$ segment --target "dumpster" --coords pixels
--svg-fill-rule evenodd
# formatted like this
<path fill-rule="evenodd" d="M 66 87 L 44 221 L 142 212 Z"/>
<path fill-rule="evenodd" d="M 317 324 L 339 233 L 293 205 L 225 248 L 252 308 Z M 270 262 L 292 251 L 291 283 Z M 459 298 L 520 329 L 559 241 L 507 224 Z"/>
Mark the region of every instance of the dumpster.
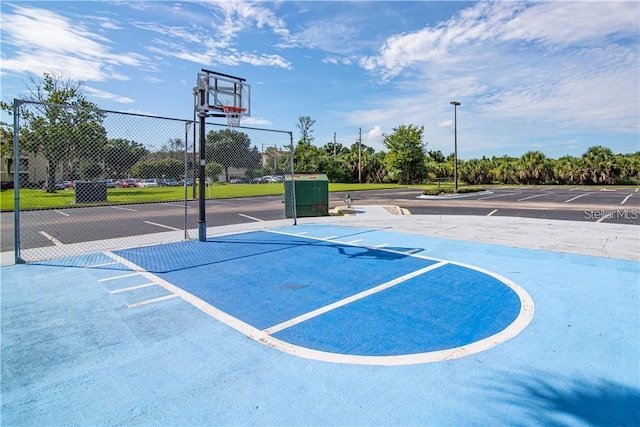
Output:
<path fill-rule="evenodd" d="M 75 203 L 77 204 L 97 202 L 107 202 L 107 184 L 105 181 L 99 182 L 90 182 L 74 181 L 75 199 Z"/>
<path fill-rule="evenodd" d="M 295 174 L 292 179 L 291 175 L 285 176 L 285 214 L 287 218 L 300 217 L 307 217 L 328 216 L 329 195 L 328 182 L 328 177 L 324 174 Z M 295 189 L 295 205 L 294 202 L 294 187 Z"/>

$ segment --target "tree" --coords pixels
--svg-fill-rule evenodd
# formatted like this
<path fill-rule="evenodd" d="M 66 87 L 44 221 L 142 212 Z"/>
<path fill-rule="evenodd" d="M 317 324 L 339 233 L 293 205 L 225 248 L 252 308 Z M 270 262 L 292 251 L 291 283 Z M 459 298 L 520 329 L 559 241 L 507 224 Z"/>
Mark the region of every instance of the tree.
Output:
<path fill-rule="evenodd" d="M 256 146 L 250 147 L 251 142 L 247 134 L 231 129 L 224 129 L 219 131 L 210 131 L 206 136 L 206 152 L 207 162 L 213 161 L 222 165 L 225 172 L 225 181 L 229 182 L 229 167 L 250 169 L 254 169 L 258 168 L 261 162 L 261 155 Z"/>
<path fill-rule="evenodd" d="M 618 182 L 619 171 L 615 161 L 615 157 L 611 149 L 601 146 L 590 147 L 583 155 L 582 158 L 584 168 L 583 171 L 583 179 L 585 183 L 602 184 L 614 184 Z"/>
<path fill-rule="evenodd" d="M 100 164 L 93 162 L 89 162 L 83 164 L 80 168 L 80 176 L 85 180 L 92 180 L 97 178 L 103 173 L 102 167 Z"/>
<path fill-rule="evenodd" d="M 520 158 L 517 168 L 517 177 L 521 183 L 532 184 L 542 184 L 549 181 L 552 173 L 550 163 L 544 154 L 539 151 L 529 151 Z"/>
<path fill-rule="evenodd" d="M 426 157 L 425 152 L 425 145 L 422 140 L 424 126 L 418 128 L 413 125 L 402 125 L 393 129 L 394 132 L 384 138 L 384 145 L 389 150 L 386 157 L 386 163 L 389 173 L 393 174 L 399 183 L 403 183 L 407 184 L 420 182 L 425 178 L 426 174 L 425 161 Z"/>
<path fill-rule="evenodd" d="M 301 135 L 299 140 L 299 144 L 303 144 L 310 145 L 315 138 L 310 134 L 314 131 L 310 128 L 315 124 L 315 120 L 313 120 L 308 116 L 298 116 L 298 122 L 296 126 L 300 131 Z"/>
<path fill-rule="evenodd" d="M 27 99 L 38 104 L 24 104 L 20 110 L 21 121 L 23 125 L 20 130 L 20 142 L 22 150 L 42 155 L 48 162 L 48 182 L 56 182 L 56 172 L 60 166 L 66 166 L 74 170 L 80 162 L 101 160 L 101 149 L 106 141 L 106 131 L 102 125 L 104 113 L 95 110 L 96 105 L 86 100 L 82 92 L 84 83 L 70 80 L 45 72 L 41 81 L 31 77 L 30 97 Z M 12 114 L 14 105 L 1 102 L 1 108 Z M 55 192 L 55 186 L 48 185 L 46 192 Z"/>
<path fill-rule="evenodd" d="M 462 164 L 460 170 L 460 176 L 462 180 L 470 184 L 488 184 L 492 182 L 493 178 L 491 161 L 485 157 L 480 158 L 482 159 L 472 159 Z"/>
<path fill-rule="evenodd" d="M 212 179 L 215 182 L 217 182 L 219 176 L 222 172 L 224 168 L 223 167 L 220 163 L 214 162 L 210 162 L 206 164 L 205 169 L 205 176 Z"/>
<path fill-rule="evenodd" d="M 148 154 L 148 151 L 142 144 L 124 139 L 113 139 L 108 141 L 104 148 L 104 162 L 107 175 L 113 178 L 123 178 L 128 176 L 133 166 Z"/>

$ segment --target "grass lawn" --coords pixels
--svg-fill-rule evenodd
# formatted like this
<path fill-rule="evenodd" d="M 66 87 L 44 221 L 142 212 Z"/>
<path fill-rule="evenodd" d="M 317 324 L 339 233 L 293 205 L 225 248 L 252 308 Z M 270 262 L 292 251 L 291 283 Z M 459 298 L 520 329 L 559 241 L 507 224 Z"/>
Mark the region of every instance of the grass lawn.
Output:
<path fill-rule="evenodd" d="M 48 193 L 39 189 L 20 189 L 20 205 L 22 210 L 35 209 L 49 209 L 70 207 L 74 206 L 128 204 L 175 201 L 184 200 L 184 187 L 158 187 L 156 188 L 113 188 L 107 190 L 107 203 L 98 203 L 75 205 L 75 190 L 60 190 L 55 193 Z M 284 185 L 280 183 L 269 183 L 267 184 L 225 184 L 208 186 L 205 191 L 206 198 L 214 199 L 261 196 L 284 195 Z M 336 192 L 382 189 L 407 187 L 394 184 L 329 184 L 329 192 Z M 2 212 L 14 210 L 14 190 L 5 190 L 0 193 L 0 208 Z M 187 187 L 187 199 L 193 199 L 193 187 Z"/>

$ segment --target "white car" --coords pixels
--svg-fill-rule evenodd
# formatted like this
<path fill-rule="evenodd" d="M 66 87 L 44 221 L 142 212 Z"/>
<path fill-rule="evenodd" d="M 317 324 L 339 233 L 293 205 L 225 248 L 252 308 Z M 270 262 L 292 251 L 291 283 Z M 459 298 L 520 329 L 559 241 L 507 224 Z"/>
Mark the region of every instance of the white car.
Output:
<path fill-rule="evenodd" d="M 139 187 L 158 187 L 159 185 L 158 180 L 154 179 L 142 179 L 138 184 Z"/>

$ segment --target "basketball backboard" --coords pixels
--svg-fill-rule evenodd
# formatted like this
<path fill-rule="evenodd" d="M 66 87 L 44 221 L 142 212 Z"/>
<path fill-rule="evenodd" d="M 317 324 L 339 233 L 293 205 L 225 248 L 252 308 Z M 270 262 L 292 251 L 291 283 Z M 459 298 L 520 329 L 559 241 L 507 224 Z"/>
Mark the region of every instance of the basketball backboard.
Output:
<path fill-rule="evenodd" d="M 210 116 L 224 117 L 224 107 L 232 107 L 235 109 L 244 109 L 243 116 L 251 116 L 250 91 L 250 85 L 242 78 L 202 69 L 198 74 L 197 85 L 194 89 L 197 93 L 196 110 L 199 112 L 205 112 Z"/>

